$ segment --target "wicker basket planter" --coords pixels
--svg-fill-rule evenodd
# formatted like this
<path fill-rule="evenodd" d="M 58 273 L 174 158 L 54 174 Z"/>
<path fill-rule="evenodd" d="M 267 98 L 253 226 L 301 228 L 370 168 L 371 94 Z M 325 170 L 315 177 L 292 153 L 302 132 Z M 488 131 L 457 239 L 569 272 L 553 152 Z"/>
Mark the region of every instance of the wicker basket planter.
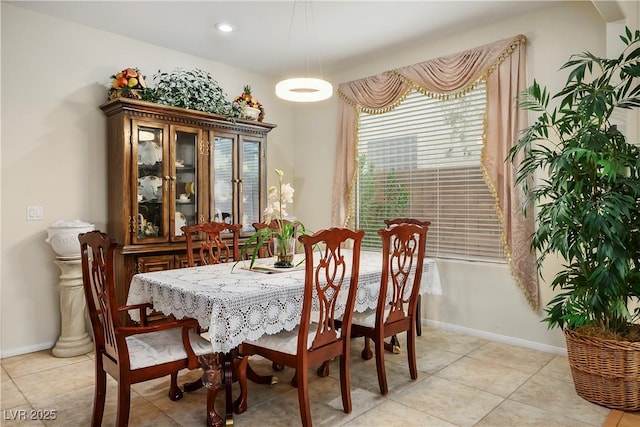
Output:
<path fill-rule="evenodd" d="M 608 408 L 629 411 L 640 411 L 640 342 L 632 342 L 608 340 L 582 335 L 572 330 L 565 329 L 569 362 L 577 394 L 588 401 Z"/>

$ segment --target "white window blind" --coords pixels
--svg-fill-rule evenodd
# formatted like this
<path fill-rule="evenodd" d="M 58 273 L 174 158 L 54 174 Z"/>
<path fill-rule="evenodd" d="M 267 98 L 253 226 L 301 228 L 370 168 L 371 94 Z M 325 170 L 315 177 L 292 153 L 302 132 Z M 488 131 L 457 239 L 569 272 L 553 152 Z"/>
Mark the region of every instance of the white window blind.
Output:
<path fill-rule="evenodd" d="M 438 100 L 413 91 L 395 110 L 382 114 L 360 114 L 358 141 L 359 171 L 355 190 L 356 212 L 356 226 L 366 231 L 363 245 L 368 248 L 380 248 L 380 240 L 376 231 L 384 226 L 384 218 L 409 217 L 431 221 L 427 239 L 427 253 L 432 257 L 505 262 L 501 240 L 501 229 L 494 207 L 495 201 L 483 178 L 480 161 L 486 109 L 486 86 L 483 82 L 465 96 L 446 100 Z"/>

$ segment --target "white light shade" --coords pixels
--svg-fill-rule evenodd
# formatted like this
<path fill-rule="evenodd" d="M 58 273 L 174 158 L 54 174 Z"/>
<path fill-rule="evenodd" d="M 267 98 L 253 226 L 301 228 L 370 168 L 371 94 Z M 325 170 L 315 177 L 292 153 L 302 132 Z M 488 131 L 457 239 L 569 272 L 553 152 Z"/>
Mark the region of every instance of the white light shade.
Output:
<path fill-rule="evenodd" d="M 227 23 L 218 23 L 214 26 L 220 31 L 226 33 L 231 32 L 234 30 L 233 26 Z"/>
<path fill-rule="evenodd" d="M 325 80 L 314 78 L 292 78 L 281 81 L 276 84 L 275 92 L 277 96 L 288 101 L 301 102 L 313 102 L 327 99 L 333 95 L 333 88 L 331 84 Z"/>

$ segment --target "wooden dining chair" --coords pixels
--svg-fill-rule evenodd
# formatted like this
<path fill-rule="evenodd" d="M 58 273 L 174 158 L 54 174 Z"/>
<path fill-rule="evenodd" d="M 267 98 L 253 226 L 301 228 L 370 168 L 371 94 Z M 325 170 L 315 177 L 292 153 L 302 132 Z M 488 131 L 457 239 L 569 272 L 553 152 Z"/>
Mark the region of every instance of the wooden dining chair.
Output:
<path fill-rule="evenodd" d="M 423 266 L 427 228 L 415 224 L 404 223 L 377 231 L 382 240 L 382 274 L 377 309 L 354 313 L 351 328 L 352 337 L 365 336 L 365 347 L 361 354 L 364 359 L 369 359 L 373 356 L 370 346 L 370 341 L 374 341 L 377 373 L 380 390 L 383 395 L 388 394 L 384 356 L 384 339 L 406 331 L 408 361 L 411 379 L 417 379 L 417 370 L 415 349 L 416 315 L 418 298 Z"/>
<path fill-rule="evenodd" d="M 149 326 L 146 321 L 146 311 L 152 305 L 144 304 L 125 306 L 117 306 L 115 290 L 114 253 L 117 246 L 116 240 L 104 233 L 97 230 L 79 235 L 81 251 L 82 275 L 85 295 L 94 337 L 96 382 L 93 408 L 92 427 L 101 427 L 104 412 L 107 382 L 106 373 L 118 382 L 118 391 L 116 427 L 128 426 L 130 407 L 130 389 L 132 384 L 171 375 L 169 398 L 174 401 L 182 398 L 183 393 L 177 385 L 177 374 L 183 368 L 194 369 L 199 368 L 198 356 L 213 352 L 211 344 L 194 333 L 198 322 L 194 319 L 182 319 Z M 122 326 L 120 312 L 138 309 L 141 318 L 140 326 Z"/>
<path fill-rule="evenodd" d="M 343 228 L 330 228 L 311 235 L 300 236 L 298 240 L 303 244 L 305 256 L 305 280 L 301 314 L 299 326 L 292 331 L 282 331 L 273 335 L 266 335 L 255 341 L 244 341 L 239 348 L 239 353 L 244 356 L 260 355 L 280 365 L 296 368 L 295 384 L 297 387 L 301 418 L 303 426 L 312 426 L 308 389 L 308 371 L 310 367 L 321 365 L 332 358 L 339 357 L 341 390 L 344 413 L 350 413 L 352 409 L 350 389 L 349 356 L 351 319 L 353 315 L 357 288 L 361 242 L 365 231 L 355 231 Z M 335 320 L 344 310 L 344 315 L 341 330 L 337 326 Z M 342 249 L 345 243 L 352 243 L 353 250 Z M 314 258 L 314 248 L 317 244 L 322 247 L 320 255 L 317 251 Z M 348 290 L 342 288 L 348 285 Z"/>
<path fill-rule="evenodd" d="M 188 266 L 204 265 L 215 264 L 225 262 L 236 262 L 239 258 L 239 235 L 242 228 L 242 224 L 231 224 L 213 221 L 192 225 L 182 226 L 181 229 L 186 238 Z M 224 233 L 231 233 L 232 237 L 230 245 L 222 238 Z M 198 249 L 198 257 L 195 257 L 196 243 L 200 239 L 200 245 Z"/>
<path fill-rule="evenodd" d="M 391 219 L 384 220 L 384 222 L 388 228 L 394 225 L 403 224 L 401 223 L 415 224 L 424 227 L 428 229 L 431 224 L 431 221 L 423 221 L 418 219 L 410 218 L 397 218 Z M 419 292 L 417 301 L 416 320 L 416 335 L 421 337 L 422 333 L 422 322 L 421 324 L 422 317 L 421 310 L 422 304 L 421 299 L 421 295 Z"/>

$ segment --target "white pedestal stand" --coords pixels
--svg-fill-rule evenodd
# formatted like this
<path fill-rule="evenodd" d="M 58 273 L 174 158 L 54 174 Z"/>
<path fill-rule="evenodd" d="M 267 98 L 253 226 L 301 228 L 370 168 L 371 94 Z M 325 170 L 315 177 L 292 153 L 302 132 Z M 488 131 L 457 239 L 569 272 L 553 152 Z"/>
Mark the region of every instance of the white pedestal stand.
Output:
<path fill-rule="evenodd" d="M 86 330 L 85 315 L 86 304 L 83 286 L 81 267 L 81 257 L 64 258 L 57 257 L 55 262 L 61 270 L 60 283 L 61 334 L 52 351 L 53 355 L 57 357 L 74 357 L 93 351 L 94 346 Z"/>

